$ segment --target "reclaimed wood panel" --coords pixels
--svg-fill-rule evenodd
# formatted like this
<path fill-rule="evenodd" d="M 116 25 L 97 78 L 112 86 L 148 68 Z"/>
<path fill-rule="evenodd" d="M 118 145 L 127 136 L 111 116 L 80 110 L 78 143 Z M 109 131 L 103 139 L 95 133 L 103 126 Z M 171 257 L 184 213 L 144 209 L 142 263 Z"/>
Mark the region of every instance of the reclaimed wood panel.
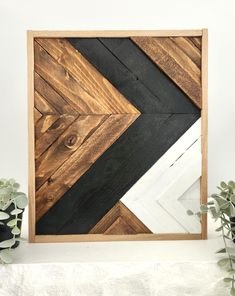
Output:
<path fill-rule="evenodd" d="M 175 238 L 200 237 L 200 221 L 192 221 L 191 217 L 185 217 L 187 208 L 195 209 L 199 202 L 201 167 L 200 141 L 193 134 L 193 129 L 198 134 L 202 103 L 201 95 L 202 83 L 201 68 L 203 64 L 201 34 L 166 36 L 131 35 L 121 38 L 106 38 L 106 36 L 90 36 L 93 38 L 77 38 L 67 35 L 68 38 L 40 37 L 34 38 L 33 64 L 34 68 L 33 78 L 34 108 L 34 162 L 35 176 L 32 186 L 34 186 L 35 202 L 30 205 L 31 211 L 35 206 L 35 233 L 43 239 L 56 235 L 60 240 L 67 236 L 80 235 L 82 240 L 86 236 L 97 238 L 112 237 L 116 239 L 132 237 L 157 237 L 154 232 L 164 239 L 165 232 L 171 232 L 176 234 Z M 172 198 L 172 183 L 178 189 L 176 197 Z M 150 178 L 155 167 L 163 173 Z M 148 194 L 149 191 L 158 193 L 152 200 Z M 136 39 L 143 41 L 145 48 L 138 43 Z M 160 212 L 165 209 L 165 216 Z M 137 192 L 140 187 L 144 190 Z M 147 184 L 151 178 L 152 183 Z"/>

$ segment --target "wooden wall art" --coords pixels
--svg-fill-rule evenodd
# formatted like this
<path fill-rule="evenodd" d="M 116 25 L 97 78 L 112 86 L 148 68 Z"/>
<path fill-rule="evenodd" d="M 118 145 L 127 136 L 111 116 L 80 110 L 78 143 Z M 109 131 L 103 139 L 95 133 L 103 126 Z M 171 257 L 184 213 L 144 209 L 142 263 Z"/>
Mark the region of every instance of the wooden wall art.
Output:
<path fill-rule="evenodd" d="M 190 31 L 129 31 L 77 32 L 28 32 L 29 88 L 29 154 L 30 242 L 109 240 L 192 239 L 206 239 L 206 216 L 201 219 L 187 215 L 186 210 L 198 210 L 201 202 L 206 202 L 207 196 L 207 29 Z"/>

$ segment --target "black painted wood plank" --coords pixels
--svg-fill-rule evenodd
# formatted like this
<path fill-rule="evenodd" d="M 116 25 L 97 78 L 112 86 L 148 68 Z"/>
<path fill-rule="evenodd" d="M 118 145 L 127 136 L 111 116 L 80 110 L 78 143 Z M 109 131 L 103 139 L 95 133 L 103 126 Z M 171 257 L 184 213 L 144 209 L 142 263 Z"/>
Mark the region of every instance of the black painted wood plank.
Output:
<path fill-rule="evenodd" d="M 199 113 L 200 111 L 182 91 L 176 86 L 172 80 L 159 69 L 129 38 L 103 38 L 99 39 L 93 38 L 69 38 L 70 43 L 104 76 L 142 113 Z"/>
<path fill-rule="evenodd" d="M 88 232 L 115 204 L 136 182 L 177 140 L 200 116 L 197 114 L 182 114 L 164 115 L 142 114 L 126 131 L 93 165 L 55 205 L 37 222 L 36 229 L 36 234 L 83 234 Z"/>

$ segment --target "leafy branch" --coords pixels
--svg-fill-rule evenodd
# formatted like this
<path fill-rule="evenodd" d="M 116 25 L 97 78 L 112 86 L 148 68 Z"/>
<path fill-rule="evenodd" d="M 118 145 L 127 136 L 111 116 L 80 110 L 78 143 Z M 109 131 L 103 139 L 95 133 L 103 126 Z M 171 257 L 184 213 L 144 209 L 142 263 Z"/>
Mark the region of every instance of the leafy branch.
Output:
<path fill-rule="evenodd" d="M 200 216 L 209 212 L 216 223 L 217 221 L 221 224 L 215 231 L 220 233 L 224 243 L 224 247 L 216 252 L 218 254 L 222 254 L 225 256 L 218 261 L 218 265 L 222 268 L 227 271 L 227 275 L 224 279 L 224 282 L 231 283 L 230 295 L 235 296 L 235 248 L 233 242 L 235 239 L 235 182 L 229 181 L 228 183 L 222 182 L 220 184 L 217 188 L 218 188 L 219 192 L 215 194 L 212 194 L 207 204 L 201 205 L 200 212 L 194 213 L 190 210 L 187 211 L 188 215 L 195 215 Z"/>
<path fill-rule="evenodd" d="M 0 179 L 0 225 L 4 227 L 9 227 L 12 237 L 6 240 L 0 241 L 0 263 L 12 263 L 12 249 L 18 241 L 24 240 L 20 238 L 21 228 L 20 230 L 20 225 L 22 221 L 21 217 L 24 209 L 27 205 L 28 201 L 26 194 L 18 191 L 21 186 L 12 179 L 7 180 L 5 179 Z M 13 204 L 13 210 L 11 208 Z"/>

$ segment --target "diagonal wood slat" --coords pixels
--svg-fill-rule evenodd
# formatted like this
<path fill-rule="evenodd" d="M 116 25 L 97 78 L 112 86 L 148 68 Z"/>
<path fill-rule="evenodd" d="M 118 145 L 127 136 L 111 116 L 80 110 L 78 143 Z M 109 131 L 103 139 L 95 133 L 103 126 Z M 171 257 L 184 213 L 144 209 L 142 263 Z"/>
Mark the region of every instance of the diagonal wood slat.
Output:
<path fill-rule="evenodd" d="M 46 80 L 51 81 L 56 88 L 64 95 L 74 103 L 79 110 L 80 114 L 119 114 L 124 113 L 137 114 L 140 112 L 132 105 L 90 64 L 88 62 L 82 55 L 75 50 L 67 40 L 61 39 L 37 39 L 37 43 L 35 43 L 36 58 L 35 63 L 36 71 L 40 73 Z M 48 65 L 50 65 L 50 73 L 48 70 Z"/>
<path fill-rule="evenodd" d="M 37 219 L 38 219 L 51 208 L 54 204 L 92 165 L 104 152 L 106 150 L 111 146 L 138 117 L 138 114 L 118 114 L 116 115 L 110 115 L 106 121 L 81 145 L 79 149 L 74 152 L 70 157 L 51 177 L 52 182 L 48 182 L 43 184 L 36 193 L 36 197 Z"/>
<path fill-rule="evenodd" d="M 34 83 L 35 91 L 39 93 L 56 111 L 60 114 L 66 114 L 73 115 L 77 116 L 78 114 L 77 110 L 75 109 L 54 90 L 39 74 L 35 72 L 34 75 Z M 39 103 L 37 103 L 37 98 L 34 98 L 35 102 L 35 105 Z"/>
<path fill-rule="evenodd" d="M 132 37 L 132 39 L 153 61 L 175 82 L 189 97 L 200 109 L 201 107 L 201 83 L 200 70 L 187 54 L 178 47 L 176 43 L 172 41 L 172 38 L 162 37 L 152 38 L 154 37 Z"/>

